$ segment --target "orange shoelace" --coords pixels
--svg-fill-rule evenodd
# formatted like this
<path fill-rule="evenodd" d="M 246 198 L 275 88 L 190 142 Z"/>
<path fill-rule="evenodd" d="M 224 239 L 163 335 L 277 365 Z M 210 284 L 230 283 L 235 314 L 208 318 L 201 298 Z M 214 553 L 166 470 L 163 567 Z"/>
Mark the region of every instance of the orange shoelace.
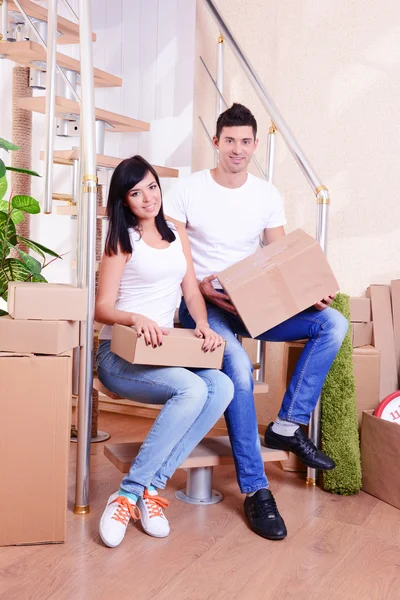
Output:
<path fill-rule="evenodd" d="M 150 495 L 146 489 L 143 494 L 143 498 L 149 511 L 150 518 L 157 517 L 164 517 L 162 509 L 167 508 L 169 504 L 167 500 L 157 495 L 156 496 Z"/>
<path fill-rule="evenodd" d="M 119 506 L 116 511 L 112 518 L 113 519 L 120 522 L 126 527 L 130 517 L 132 517 L 134 521 L 141 519 L 141 511 L 136 505 L 132 505 L 127 497 L 119 496 L 115 499 L 111 503 L 117 502 Z"/>

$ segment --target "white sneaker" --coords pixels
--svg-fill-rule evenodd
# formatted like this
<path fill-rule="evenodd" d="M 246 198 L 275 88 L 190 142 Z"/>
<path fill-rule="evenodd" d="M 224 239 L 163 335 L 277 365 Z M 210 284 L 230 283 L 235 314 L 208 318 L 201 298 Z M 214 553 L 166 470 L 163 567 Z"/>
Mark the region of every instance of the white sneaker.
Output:
<path fill-rule="evenodd" d="M 131 517 L 135 520 L 138 520 L 142 517 L 140 511 L 136 504 L 127 497 L 121 496 L 116 492 L 109 497 L 108 502 L 100 521 L 99 532 L 102 540 L 108 547 L 116 547 L 121 543 L 125 535 L 127 526 Z"/>
<path fill-rule="evenodd" d="M 145 532 L 152 536 L 160 538 L 168 536 L 170 529 L 169 523 L 162 510 L 168 506 L 168 501 L 165 499 L 158 496 L 158 492 L 155 490 L 150 491 L 146 489 L 143 496 L 138 498 L 138 504 L 141 514 L 141 523 Z"/>

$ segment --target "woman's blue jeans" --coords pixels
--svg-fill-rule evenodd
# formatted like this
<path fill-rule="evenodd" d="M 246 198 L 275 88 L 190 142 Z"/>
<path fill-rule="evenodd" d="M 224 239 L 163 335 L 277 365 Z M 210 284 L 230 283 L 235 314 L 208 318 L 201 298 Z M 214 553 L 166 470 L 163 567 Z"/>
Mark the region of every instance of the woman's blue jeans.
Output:
<path fill-rule="evenodd" d="M 121 485 L 122 490 L 139 496 L 143 495 L 144 489 L 152 485 L 158 488 L 164 488 L 167 481 L 222 415 L 233 397 L 233 385 L 228 376 L 217 370 L 211 369 L 188 369 L 176 367 L 159 367 L 134 365 L 110 352 L 110 341 L 102 341 L 97 354 L 97 370 L 99 379 L 109 390 L 122 397 L 149 404 L 165 404 L 149 432 Z"/>
<path fill-rule="evenodd" d="M 309 339 L 299 359 L 284 397 L 279 414 L 280 418 L 299 424 L 307 424 L 317 402 L 327 374 L 340 348 L 348 328 L 348 322 L 344 316 L 330 307 L 320 312 L 311 307 L 257 337 L 258 340 L 273 342 L 286 342 Z M 248 356 L 235 334 L 250 337 L 242 321 L 237 317 L 211 304 L 207 304 L 209 323 L 212 329 L 221 335 L 227 342 L 222 371 L 234 382 L 234 396 L 225 413 L 225 417 L 232 446 L 239 486 L 243 493 L 253 492 L 268 486 L 260 451 L 258 428 L 253 395 L 254 383 L 252 375 L 252 366 Z M 184 328 L 194 328 L 194 324 L 183 299 L 179 311 L 180 322 Z"/>

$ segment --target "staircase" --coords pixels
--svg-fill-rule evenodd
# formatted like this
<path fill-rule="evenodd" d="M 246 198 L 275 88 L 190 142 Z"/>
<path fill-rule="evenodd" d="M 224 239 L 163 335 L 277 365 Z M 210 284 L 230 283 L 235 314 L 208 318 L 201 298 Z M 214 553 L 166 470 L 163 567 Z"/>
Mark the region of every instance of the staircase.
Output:
<path fill-rule="evenodd" d="M 61 216 L 78 217 L 78 231 L 80 228 L 79 221 L 85 225 L 92 219 L 107 219 L 104 203 L 100 197 L 93 215 L 82 216 L 79 201 L 96 189 L 98 171 L 112 172 L 123 158 L 105 155 L 105 137 L 113 133 L 136 134 L 145 135 L 150 133 L 150 123 L 94 106 L 94 112 L 96 139 L 95 157 L 96 175 L 90 171 L 84 178 L 87 182 L 81 190 L 80 165 L 84 149 L 76 148 L 76 139 L 71 142 L 71 148 L 60 150 L 47 149 L 47 154 L 51 154 L 53 164 L 67 166 L 72 169 L 71 193 L 63 194 L 51 189 L 50 208 L 46 212 L 52 212 L 51 201 L 64 202 L 65 206 L 57 206 L 56 213 Z M 8 0 L 9 25 L 6 34 L 2 26 L 3 40 L 0 45 L 0 54 L 5 58 L 18 64 L 30 67 L 34 87 L 46 89 L 47 52 L 43 40 L 47 40 L 47 23 L 51 22 L 47 9 L 29 0 Z M 63 73 L 63 78 L 58 88 L 58 93 L 52 100 L 58 134 L 68 138 L 74 136 L 74 130 L 84 129 L 89 107 L 79 100 L 78 86 L 86 81 L 84 63 L 57 50 L 56 59 L 58 67 Z M 87 415 L 91 414 L 90 393 L 87 395 L 87 382 L 92 383 L 91 371 L 80 377 L 86 381 L 79 389 L 83 415 L 84 431 L 78 440 L 77 497 L 76 507 L 84 513 L 88 508 L 88 479 L 89 475 L 88 428 Z M 93 379 L 95 393 L 100 392 L 100 407 L 105 410 L 154 418 L 162 407 L 141 405 L 115 396 L 103 387 L 98 380 Z M 79 37 L 79 25 L 63 17 L 57 17 L 57 45 L 81 43 L 81 50 L 90 38 L 96 43 L 96 35 L 88 30 L 83 42 Z M 107 90 L 123 87 L 122 78 L 93 67 L 93 87 Z M 268 386 L 263 380 L 264 357 L 253 348 L 250 353 L 256 372 L 255 397 L 267 394 Z M 29 98 L 20 98 L 17 105 L 24 110 L 48 116 L 46 97 L 42 94 Z M 178 178 L 179 170 L 170 167 L 153 165 L 161 178 Z M 95 279 L 96 265 L 93 257 L 90 285 Z M 42 160 L 45 160 L 46 150 L 34 148 Z M 77 269 L 82 275 L 84 255 L 78 261 Z M 165 20 L 169 21 L 165 5 L 161 5 L 160 10 L 165 12 Z M 82 347 L 85 352 L 90 345 L 84 341 Z M 93 324 L 88 322 L 87 330 L 93 330 Z M 147 9 L 150 17 L 151 9 L 149 1 Z M 82 240 L 78 240 L 78 249 L 82 247 Z M 226 425 L 221 421 L 218 425 L 222 429 Z M 80 0 L 81 6 L 90 0 Z M 98 225 L 97 234 L 101 236 L 101 229 Z M 33 26 L 38 34 L 36 41 Z M 79 365 L 79 356 L 74 363 Z M 29 17 L 33 22 L 26 24 Z M 269 453 L 269 461 L 274 457 Z M 89 340 L 87 331 L 85 340 Z"/>

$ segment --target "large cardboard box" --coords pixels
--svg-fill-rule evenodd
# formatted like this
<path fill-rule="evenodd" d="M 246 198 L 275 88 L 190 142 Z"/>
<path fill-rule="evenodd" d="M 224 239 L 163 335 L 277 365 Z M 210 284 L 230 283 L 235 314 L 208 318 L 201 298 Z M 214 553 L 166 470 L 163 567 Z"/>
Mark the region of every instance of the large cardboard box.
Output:
<path fill-rule="evenodd" d="M 352 344 L 354 348 L 370 345 L 372 344 L 373 322 L 366 323 L 357 322 L 351 323 L 352 333 Z"/>
<path fill-rule="evenodd" d="M 372 285 L 367 289 L 366 294 L 371 300 L 372 319 L 374 324 L 373 329 L 373 346 L 379 350 L 381 355 L 380 401 L 398 389 L 398 379 L 394 339 L 390 286 L 386 285 Z"/>
<path fill-rule="evenodd" d="M 218 280 L 232 301 L 251 336 L 255 337 L 302 311 L 312 306 L 323 298 L 335 293 L 339 290 L 339 286 L 318 242 L 299 228 L 243 260 L 218 274 Z"/>
<path fill-rule="evenodd" d="M 350 318 L 351 322 L 366 323 L 371 321 L 371 305 L 370 298 L 362 297 L 350 297 Z"/>
<path fill-rule="evenodd" d="M 63 542 L 66 537 L 67 486 L 71 406 L 71 355 L 51 356 L 21 355 L 0 353 L 0 378 L 1 382 L 0 409 L 0 546 L 57 542 Z"/>
<path fill-rule="evenodd" d="M 391 293 L 392 305 L 393 319 L 394 335 L 395 347 L 396 363 L 398 376 L 400 379 L 400 280 L 392 280 L 391 283 Z"/>
<path fill-rule="evenodd" d="M 82 321 L 86 320 L 87 289 L 79 288 L 71 285 L 63 284 L 40 283 L 28 282 L 10 282 L 8 286 L 8 311 L 10 316 L 15 319 L 52 320 L 61 320 Z"/>
<path fill-rule="evenodd" d="M 4 316 L 0 318 L 0 351 L 23 353 L 44 354 L 61 354 L 79 345 L 79 321 L 49 321 L 27 320 L 15 320 L 8 316 Z"/>
<path fill-rule="evenodd" d="M 400 426 L 396 423 L 390 422 L 373 416 L 372 411 L 365 411 L 362 416 L 361 441 L 362 481 L 362 489 L 366 492 L 395 507 L 400 509 Z"/>
<path fill-rule="evenodd" d="M 174 366 L 198 368 L 212 368 L 221 369 L 225 347 L 225 343 L 213 352 L 203 352 L 202 347 L 204 340 L 196 337 L 193 330 L 183 329 L 167 329 L 169 333 L 163 337 L 163 345 L 155 348 L 146 345 L 143 335 L 139 338 L 135 329 L 128 326 L 118 324 L 113 326 L 111 346 L 111 351 L 131 363 L 136 364 L 159 366 Z"/>

